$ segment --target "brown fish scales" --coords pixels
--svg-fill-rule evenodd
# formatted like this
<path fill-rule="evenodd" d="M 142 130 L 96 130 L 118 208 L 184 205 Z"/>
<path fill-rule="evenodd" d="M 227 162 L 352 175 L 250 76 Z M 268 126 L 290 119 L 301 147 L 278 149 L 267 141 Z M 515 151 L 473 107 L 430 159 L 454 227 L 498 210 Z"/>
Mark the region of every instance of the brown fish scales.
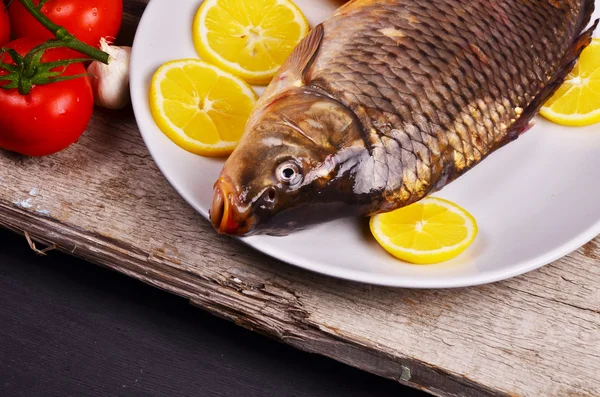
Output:
<path fill-rule="evenodd" d="M 582 34 L 594 9 L 594 0 L 355 0 L 348 3 L 312 32 L 294 51 L 261 98 L 239 146 L 228 160 L 216 185 L 211 220 L 219 232 L 238 235 L 261 233 L 281 235 L 344 216 L 373 214 L 392 210 L 411 204 L 440 189 L 527 130 L 533 117 L 564 80 L 584 48 L 590 43 L 593 27 Z"/>

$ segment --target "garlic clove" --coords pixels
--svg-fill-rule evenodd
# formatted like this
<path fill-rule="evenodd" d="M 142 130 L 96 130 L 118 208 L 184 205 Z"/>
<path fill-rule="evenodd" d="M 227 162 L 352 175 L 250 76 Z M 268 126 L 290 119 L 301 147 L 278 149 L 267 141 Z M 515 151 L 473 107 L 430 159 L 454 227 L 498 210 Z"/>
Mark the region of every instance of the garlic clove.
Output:
<path fill-rule="evenodd" d="M 102 63 L 97 61 L 92 62 L 88 68 L 94 94 L 95 103 L 99 106 L 111 109 L 120 109 L 126 106 L 129 102 L 129 73 L 130 67 L 131 47 L 109 45 L 103 37 L 100 43 L 101 50 L 109 54 L 110 58 L 108 66 Z"/>

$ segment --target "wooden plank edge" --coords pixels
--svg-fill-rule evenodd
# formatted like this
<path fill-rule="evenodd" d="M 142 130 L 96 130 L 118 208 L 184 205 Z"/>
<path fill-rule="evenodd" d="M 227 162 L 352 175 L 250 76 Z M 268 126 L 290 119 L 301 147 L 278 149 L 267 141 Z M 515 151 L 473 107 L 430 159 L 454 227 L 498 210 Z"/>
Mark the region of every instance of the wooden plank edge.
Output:
<path fill-rule="evenodd" d="M 410 357 L 395 356 L 378 350 L 364 342 L 344 336 L 337 331 L 311 321 L 310 315 L 297 300 L 282 299 L 282 296 L 295 296 L 294 291 L 288 290 L 277 293 L 272 292 L 283 287 L 274 284 L 272 289 L 251 287 L 251 295 L 227 276 L 211 278 L 183 270 L 181 266 L 164 258 L 158 258 L 137 248 L 109 238 L 101 236 L 51 218 L 22 209 L 12 204 L 0 201 L 0 226 L 21 234 L 28 233 L 35 242 L 56 246 L 58 250 L 127 275 L 148 284 L 187 299 L 194 305 L 215 315 L 304 351 L 325 356 L 359 369 L 441 397 L 518 397 L 515 395 L 496 390 L 465 377 Z M 242 305 L 250 300 L 262 307 L 273 307 L 277 310 L 253 310 L 254 304 Z"/>

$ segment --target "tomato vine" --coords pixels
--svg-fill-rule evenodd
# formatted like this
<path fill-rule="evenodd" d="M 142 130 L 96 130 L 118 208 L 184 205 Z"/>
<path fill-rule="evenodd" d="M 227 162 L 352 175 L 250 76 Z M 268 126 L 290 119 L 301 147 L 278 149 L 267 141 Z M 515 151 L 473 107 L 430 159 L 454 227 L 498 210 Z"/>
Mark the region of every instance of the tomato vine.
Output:
<path fill-rule="evenodd" d="M 91 60 L 96 60 L 105 64 L 109 64 L 109 54 L 82 42 L 64 28 L 54 23 L 41 12 L 41 7 L 46 0 L 41 0 L 37 7 L 32 0 L 18 0 L 36 20 L 56 37 L 35 47 L 24 56 L 19 55 L 15 50 L 4 48 L 0 49 L 0 70 L 7 72 L 0 75 L 0 81 L 8 82 L 0 85 L 1 89 L 18 89 L 21 95 L 28 95 L 34 85 L 48 84 L 83 77 L 86 74 L 66 76 L 62 76 L 65 70 L 70 64 Z M 82 57 L 51 62 L 42 62 L 42 57 L 45 51 L 54 48 L 67 48 L 75 51 L 88 58 Z M 14 64 L 4 62 L 6 54 L 11 57 Z"/>

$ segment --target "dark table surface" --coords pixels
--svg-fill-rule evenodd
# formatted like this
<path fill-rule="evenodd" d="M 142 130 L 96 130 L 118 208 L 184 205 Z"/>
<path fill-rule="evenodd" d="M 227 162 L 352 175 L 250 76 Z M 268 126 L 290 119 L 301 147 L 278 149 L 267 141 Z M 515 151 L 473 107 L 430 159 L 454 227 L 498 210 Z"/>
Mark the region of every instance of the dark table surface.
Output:
<path fill-rule="evenodd" d="M 186 301 L 116 273 L 56 252 L 50 253 L 48 257 L 38 257 L 29 248 L 24 237 L 0 230 L 0 397 L 20 396 L 33 397 L 58 396 L 262 396 L 317 396 L 422 397 L 426 395 L 324 358 L 301 352 L 217 318 L 189 305 Z"/>

